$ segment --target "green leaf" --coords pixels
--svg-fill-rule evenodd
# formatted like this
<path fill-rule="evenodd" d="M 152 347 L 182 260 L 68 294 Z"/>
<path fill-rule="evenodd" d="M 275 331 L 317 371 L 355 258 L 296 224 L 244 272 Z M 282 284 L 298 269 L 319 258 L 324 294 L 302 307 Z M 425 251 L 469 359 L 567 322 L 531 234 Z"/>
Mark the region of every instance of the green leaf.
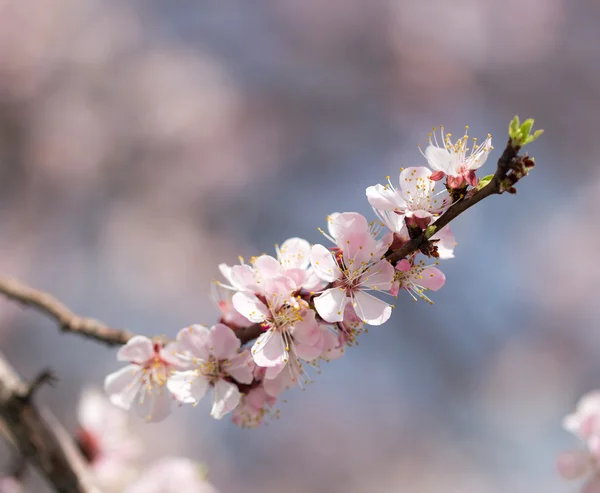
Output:
<path fill-rule="evenodd" d="M 518 115 L 515 115 L 514 117 L 509 124 L 508 132 L 510 137 L 513 138 L 516 136 L 520 127 L 520 123 Z"/>
<path fill-rule="evenodd" d="M 426 229 L 426 237 L 428 238 L 430 238 L 436 233 L 437 227 L 438 226 L 432 225 Z"/>
<path fill-rule="evenodd" d="M 489 184 L 493 178 L 493 176 L 495 175 L 491 174 L 480 179 L 479 184 L 478 182 L 477 189 L 479 190 L 483 188 Z"/>
<path fill-rule="evenodd" d="M 523 137 L 527 138 L 529 136 L 532 126 L 533 128 L 534 120 L 532 119 L 528 119 L 521 125 L 520 129 L 520 132 Z"/>

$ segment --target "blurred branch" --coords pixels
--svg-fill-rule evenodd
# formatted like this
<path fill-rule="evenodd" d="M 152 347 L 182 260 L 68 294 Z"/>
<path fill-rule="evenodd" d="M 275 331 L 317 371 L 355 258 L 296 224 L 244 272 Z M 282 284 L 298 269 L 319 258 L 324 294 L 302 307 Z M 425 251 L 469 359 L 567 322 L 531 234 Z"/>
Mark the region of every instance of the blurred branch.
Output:
<path fill-rule="evenodd" d="M 91 318 L 82 317 L 74 313 L 64 304 L 48 293 L 34 289 L 14 279 L 0 279 L 0 293 L 11 299 L 19 302 L 27 306 L 33 307 L 57 321 L 62 331 L 77 333 L 84 336 L 104 343 L 108 345 L 123 345 L 134 335 L 128 331 L 111 328 L 99 321 Z"/>
<path fill-rule="evenodd" d="M 510 138 L 506 147 L 498 161 L 496 171 L 488 184 L 480 189 L 474 189 L 464 197 L 459 199 L 430 226 L 402 245 L 399 249 L 395 250 L 388 256 L 388 260 L 393 264 L 413 253 L 419 251 L 429 256 L 433 244 L 428 240 L 458 216 L 482 200 L 492 195 L 501 194 L 505 192 L 516 193 L 514 186 L 527 172 L 534 164 L 532 160 L 526 156 L 518 156 L 519 146 L 513 147 Z"/>
<path fill-rule="evenodd" d="M 43 475 L 56 492 L 63 493 L 100 493 L 99 489 L 95 486 L 84 459 L 67 433 L 54 416 L 47 410 L 37 408 L 32 402 L 35 391 L 48 377 L 35 378 L 34 385 L 28 385 L 23 381 L 0 354 L 0 416 L 4 423 L 4 428 L 10 435 L 20 454 L 34 465 Z"/>

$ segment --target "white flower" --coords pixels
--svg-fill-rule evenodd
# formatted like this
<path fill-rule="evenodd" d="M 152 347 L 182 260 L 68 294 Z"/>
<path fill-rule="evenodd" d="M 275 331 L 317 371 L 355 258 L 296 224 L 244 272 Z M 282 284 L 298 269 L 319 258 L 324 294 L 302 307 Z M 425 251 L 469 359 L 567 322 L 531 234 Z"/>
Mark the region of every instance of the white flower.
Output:
<path fill-rule="evenodd" d="M 485 163 L 492 148 L 490 134 L 481 145 L 476 145 L 476 139 L 473 139 L 473 148 L 469 150 L 467 133 L 453 144 L 450 139 L 452 134 L 444 134 L 444 127 L 441 128 L 443 146 L 439 144 L 435 135 L 433 141 L 429 138 L 429 145 L 423 154 L 427 160 L 429 165 L 434 172 L 430 179 L 439 180 L 448 175 L 448 185 L 451 189 L 464 187 L 467 183 L 474 187 L 478 183 L 474 172 Z"/>
<path fill-rule="evenodd" d="M 355 213 L 344 213 L 331 216 L 329 224 L 330 239 L 335 242 L 340 251 L 336 255 L 321 245 L 313 245 L 311 253 L 311 262 L 318 276 L 333 286 L 314 299 L 315 309 L 326 322 L 339 322 L 343 320 L 346 303 L 350 301 L 356 313 L 364 323 L 372 325 L 381 325 L 390 318 L 392 306 L 366 292 L 369 291 L 390 291 L 394 274 L 394 267 L 382 257 L 391 243 L 391 236 L 387 234 L 384 242 L 377 241 L 363 216 Z"/>
<path fill-rule="evenodd" d="M 452 203 L 447 191 L 435 193 L 436 182 L 431 179 L 432 171 L 425 167 L 411 167 L 401 170 L 399 181 L 399 188 L 394 187 L 388 178 L 388 184 L 384 186 L 380 185 L 371 186 L 366 189 L 368 201 L 382 221 L 394 225 L 392 232 L 397 230 L 396 224 L 401 225 L 406 222 L 410 225 L 414 224 L 424 229 L 428 226 L 432 218 L 438 216 Z"/>
<path fill-rule="evenodd" d="M 166 386 L 168 378 L 174 370 L 179 368 L 180 363 L 175 355 L 175 347 L 172 343 L 163 348 L 162 342 L 152 340 L 144 336 L 137 335 L 131 338 L 117 353 L 117 361 L 128 361 L 130 364 L 106 377 L 104 385 L 105 390 L 113 404 L 127 410 L 133 407 L 139 416 L 144 418 L 148 421 L 162 421 L 170 412 L 173 398 Z"/>
<path fill-rule="evenodd" d="M 236 408 L 240 400 L 240 393 L 237 384 L 231 380 L 244 384 L 250 384 L 253 379 L 254 364 L 248 350 L 240 352 L 240 341 L 228 326 L 221 324 L 217 324 L 209 329 L 201 325 L 193 325 L 180 331 L 177 338 L 179 356 L 189 370 L 174 373 L 168 380 L 167 386 L 182 402 L 193 403 L 199 402 L 211 387 L 213 402 L 211 414 L 215 419 L 219 419 Z"/>

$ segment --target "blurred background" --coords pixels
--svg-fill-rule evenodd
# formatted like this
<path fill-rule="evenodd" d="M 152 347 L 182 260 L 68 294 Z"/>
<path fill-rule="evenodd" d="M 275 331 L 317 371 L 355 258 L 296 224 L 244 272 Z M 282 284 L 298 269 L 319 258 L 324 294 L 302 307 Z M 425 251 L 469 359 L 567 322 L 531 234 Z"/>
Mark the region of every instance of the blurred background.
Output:
<path fill-rule="evenodd" d="M 424 164 L 416 144 L 426 142 L 428 129 L 441 123 L 459 137 L 468 123 L 472 136 L 493 135 L 496 151 L 480 175 L 492 173 L 512 116 L 533 117 L 546 134 L 529 149 L 539 164 L 514 196 L 492 197 L 452 223 L 458 242 L 455 258 L 440 265 L 448 280 L 432 306 L 401 296 L 391 322 L 371 330 L 341 360 L 327 365 L 305 392 L 289 391 L 279 419 L 255 431 L 210 419 L 207 404 L 180 410 L 160 425 L 134 424 L 146 443 L 147 460 L 168 455 L 188 456 L 208 465 L 212 482 L 224 493 L 378 492 L 545 493 L 575 491 L 554 472 L 555 454 L 577 444 L 559 425 L 581 394 L 600 385 L 600 267 L 596 261 L 600 207 L 600 53 L 600 3 L 590 0 L 396 0 L 280 0 L 216 2 L 197 0 L 27 0 L 0 0 L 0 272 L 54 293 L 77 312 L 148 335 L 171 335 L 192 322 L 212 324 L 218 313 L 208 299 L 210 281 L 218 276 L 217 264 L 272 250 L 274 244 L 296 235 L 317 243 L 328 212 L 357 211 L 372 216 L 363 189 L 398 174 L 399 167 Z M 84 385 L 101 385 L 105 375 L 118 367 L 113 349 L 59 331 L 43 317 L 0 298 L 0 349 L 25 378 L 50 365 L 61 379 L 56 388 L 41 390 L 40 400 L 50 406 L 70 430 L 75 430 L 75 406 Z"/>

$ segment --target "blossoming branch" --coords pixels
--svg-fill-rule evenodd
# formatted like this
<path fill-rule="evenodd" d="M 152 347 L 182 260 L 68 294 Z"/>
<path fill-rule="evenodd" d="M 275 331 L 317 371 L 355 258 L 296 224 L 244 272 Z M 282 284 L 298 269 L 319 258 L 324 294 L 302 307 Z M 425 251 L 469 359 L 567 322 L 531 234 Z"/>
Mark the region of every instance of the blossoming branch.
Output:
<path fill-rule="evenodd" d="M 432 132 L 423 154 L 423 165 L 402 169 L 398 180 L 367 187 L 366 197 L 377 219 L 371 221 L 356 212 L 332 213 L 327 218 L 323 244 L 310 245 L 304 238 L 290 238 L 277 247 L 274 255 L 262 255 L 232 266 L 223 263 L 219 267 L 224 279 L 213 284 L 212 297 L 221 312 L 221 319 L 213 326 L 192 325 L 181 330 L 175 341 L 168 342 L 109 328 L 99 322 L 76 316 L 52 297 L 12 281 L 0 281 L 0 291 L 9 297 L 38 308 L 55 318 L 63 329 L 114 344 L 124 343 L 117 353 L 117 359 L 128 364 L 105 379 L 105 389 L 112 403 L 124 409 L 133 409 L 147 421 L 159 421 L 167 416 L 174 404 L 196 404 L 209 392 L 212 397 L 212 416 L 218 420 L 230 413 L 234 423 L 244 427 L 259 426 L 285 390 L 308 383 L 313 368 L 318 368 L 321 362 L 339 359 L 367 325 L 378 326 L 389 320 L 393 308 L 392 299 L 405 292 L 415 300 L 421 299 L 432 304 L 430 292 L 438 291 L 447 280 L 438 266 L 439 261 L 454 258 L 455 240 L 448 224 L 460 214 L 491 194 L 516 193 L 515 185 L 535 166 L 533 159 L 519 153 L 521 148 L 539 137 L 541 130 L 531 134 L 533 119 L 521 123 L 516 116 L 509 126 L 509 139 L 493 174 L 480 178 L 475 174 L 486 162 L 493 148 L 490 134 L 479 144 L 466 133 L 454 142 L 450 134 Z"/>

